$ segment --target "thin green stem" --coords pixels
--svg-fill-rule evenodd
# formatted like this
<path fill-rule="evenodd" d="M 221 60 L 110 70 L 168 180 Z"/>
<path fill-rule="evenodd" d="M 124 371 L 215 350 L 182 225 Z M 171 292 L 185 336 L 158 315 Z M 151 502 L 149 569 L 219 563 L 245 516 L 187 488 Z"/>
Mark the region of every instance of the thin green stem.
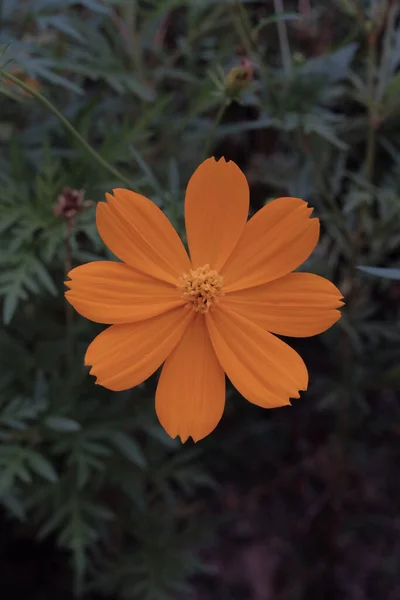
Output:
<path fill-rule="evenodd" d="M 369 185 L 370 203 L 372 203 L 373 197 L 373 184 L 375 167 L 376 147 L 376 138 L 377 116 L 375 102 L 375 84 L 377 57 L 377 39 L 375 31 L 369 31 L 368 36 L 367 77 L 367 98 L 368 124 L 365 154 L 365 177 Z M 356 313 L 357 297 L 357 265 L 359 261 L 363 246 L 363 227 L 364 217 L 368 217 L 368 204 L 363 203 L 360 206 L 358 213 L 355 244 L 354 244 L 352 261 L 350 267 L 350 280 L 351 284 L 350 297 L 348 302 L 350 315 Z"/>
<path fill-rule="evenodd" d="M 366 177 L 371 186 L 372 186 L 374 175 L 374 168 L 376 149 L 376 125 L 375 102 L 374 86 L 375 82 L 376 66 L 376 37 L 374 33 L 371 33 L 369 37 L 368 44 L 367 81 L 368 124 L 366 152 L 365 167 L 366 173 Z"/>
<path fill-rule="evenodd" d="M 269 94 L 273 94 L 273 79 L 270 74 L 265 61 L 260 57 L 256 40 L 254 39 L 251 22 L 246 7 L 242 4 L 241 0 L 235 0 L 231 10 L 232 22 L 243 46 L 249 58 L 253 60 L 256 66 L 263 84 L 261 94 L 263 95 L 267 88 Z"/>
<path fill-rule="evenodd" d="M 73 316 L 72 305 L 67 301 L 65 302 L 66 320 L 66 358 L 67 368 L 72 368 L 73 364 L 73 352 L 74 348 L 73 329 Z M 72 267 L 71 239 L 73 227 L 73 220 L 68 220 L 66 224 L 66 228 L 64 246 L 65 253 L 64 260 L 64 274 L 66 280 Z"/>
<path fill-rule="evenodd" d="M 204 154 L 205 158 L 208 158 L 208 154 L 212 141 L 214 140 L 217 129 L 225 113 L 228 103 L 225 102 L 220 105 L 212 126 L 211 126 L 206 139 L 204 150 Z"/>
<path fill-rule="evenodd" d="M 127 29 L 129 37 L 130 51 L 132 62 L 139 80 L 143 82 L 144 78 L 142 57 L 142 51 L 139 34 L 138 11 L 138 0 L 135 0 L 129 4 L 129 3 L 122 7 L 126 22 Z"/>
<path fill-rule="evenodd" d="M 235 0 L 235 6 L 233 7 L 232 16 L 233 22 L 245 50 L 248 56 L 251 57 L 255 53 L 255 49 L 254 44 L 251 33 L 251 25 L 249 22 L 248 15 L 246 10 L 243 6 L 240 0 Z"/>
<path fill-rule="evenodd" d="M 284 70 L 287 78 L 290 78 L 292 74 L 292 61 L 287 31 L 286 23 L 282 18 L 277 21 L 278 36 L 281 56 Z M 274 0 L 274 6 L 276 16 L 281 16 L 284 12 L 283 0 Z"/>
<path fill-rule="evenodd" d="M 96 161 L 116 178 L 130 187 L 133 187 L 133 182 L 123 175 L 119 170 L 114 167 L 107 161 L 96 151 L 62 114 L 54 105 L 41 94 L 26 84 L 16 77 L 0 68 L 0 75 L 11 81 L 25 91 L 33 96 L 47 109 L 55 115 L 64 126 L 81 144 L 85 149 Z"/>
<path fill-rule="evenodd" d="M 377 34 L 375 29 L 367 29 L 368 54 L 367 59 L 367 97 L 368 125 L 365 154 L 365 176 L 369 185 L 370 203 L 372 203 L 374 194 L 373 187 L 374 173 L 375 169 L 377 116 L 378 114 L 375 97 L 375 90 L 377 59 Z M 347 312 L 351 321 L 357 313 L 357 309 L 359 296 L 359 288 L 357 274 L 357 269 L 363 249 L 363 224 L 366 217 L 368 217 L 369 205 L 364 203 L 360 205 L 358 213 L 352 259 L 349 268 L 348 276 L 349 284 L 349 291 L 347 301 L 348 310 Z M 350 338 L 347 339 L 349 362 L 351 363 L 352 352 Z"/>

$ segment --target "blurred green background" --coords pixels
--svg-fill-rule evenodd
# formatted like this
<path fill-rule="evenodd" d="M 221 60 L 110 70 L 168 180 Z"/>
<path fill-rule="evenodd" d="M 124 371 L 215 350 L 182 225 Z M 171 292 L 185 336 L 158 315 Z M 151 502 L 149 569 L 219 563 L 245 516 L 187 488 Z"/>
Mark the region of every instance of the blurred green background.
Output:
<path fill-rule="evenodd" d="M 2 75 L 0 83 L 0 446 L 0 598 L 111 600 L 398 600 L 400 596 L 400 487 L 398 469 L 400 454 L 400 317 L 400 4 L 392 0 L 0 0 L 0 66 L 51 101 L 108 165 L 102 165 L 42 102 Z M 169 439 L 157 422 L 154 409 L 155 376 L 134 390 L 116 394 L 95 385 L 83 365 L 84 350 L 102 327 L 86 321 L 66 306 L 63 281 L 70 266 L 110 256 L 95 230 L 95 204 L 114 187 L 130 187 L 156 201 L 183 235 L 183 196 L 187 180 L 207 154 L 234 159 L 249 177 L 252 213 L 270 199 L 283 195 L 300 196 L 314 206 L 323 228 L 319 246 L 303 268 L 335 281 L 347 301 L 341 321 L 322 336 L 290 342 L 303 356 L 310 372 L 311 387 L 293 406 L 269 411 L 248 404 L 229 387 L 225 414 L 217 430 L 197 445 Z"/>

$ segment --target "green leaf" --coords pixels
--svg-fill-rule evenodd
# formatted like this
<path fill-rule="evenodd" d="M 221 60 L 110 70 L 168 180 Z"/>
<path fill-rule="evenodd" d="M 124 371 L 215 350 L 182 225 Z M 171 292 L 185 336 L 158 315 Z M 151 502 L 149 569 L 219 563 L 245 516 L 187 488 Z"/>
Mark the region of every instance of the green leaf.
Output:
<path fill-rule="evenodd" d="M 24 464 L 26 457 L 26 452 L 24 448 L 14 444 L 7 445 L 2 445 L 0 456 L 0 497 L 4 494 L 8 494 L 13 486 L 17 478 L 27 481 L 29 478 L 29 474 L 27 474 Z"/>
<path fill-rule="evenodd" d="M 71 419 L 64 417 L 50 415 L 52 416 L 45 417 L 44 423 L 48 428 L 58 432 L 75 432 L 81 430 L 81 425 L 77 422 Z"/>
<path fill-rule="evenodd" d="M 53 295 L 57 295 L 57 289 L 46 269 L 39 259 L 32 254 L 32 250 L 28 247 L 19 253 L 11 254 L 11 250 L 9 246 L 8 251 L 8 256 L 2 256 L 4 263 L 3 272 L 0 272 L 0 295 L 4 296 L 3 313 L 3 318 L 5 325 L 10 322 L 16 310 L 20 300 L 25 300 L 29 297 L 27 291 L 38 295 L 40 289 L 39 284 Z"/>
<path fill-rule="evenodd" d="M 57 295 L 57 289 L 53 281 L 45 268 L 41 262 L 36 258 L 34 262 L 37 277 L 40 281 L 43 287 L 53 295 Z"/>
<path fill-rule="evenodd" d="M 361 266 L 357 266 L 358 269 L 369 274 L 387 279 L 396 280 L 400 280 L 400 268 L 385 268 L 377 267 Z"/>
<path fill-rule="evenodd" d="M 25 510 L 23 505 L 21 501 L 16 494 L 10 492 L 3 495 L 1 501 L 5 508 L 15 517 L 21 521 L 25 518 Z"/>
<path fill-rule="evenodd" d="M 301 20 L 301 16 L 297 13 L 280 13 L 260 20 L 256 27 L 254 29 L 251 36 L 255 39 L 258 34 L 262 28 L 274 23 L 281 21 L 290 21 Z"/>
<path fill-rule="evenodd" d="M 44 29 L 52 27 L 57 30 L 65 34 L 79 42 L 84 42 L 84 38 L 82 34 L 73 27 L 70 20 L 67 16 L 60 14 L 55 15 L 45 15 L 38 18 L 38 23 L 40 27 Z"/>
<path fill-rule="evenodd" d="M 21 57 L 20 64 L 24 71 L 36 78 L 44 80 L 56 86 L 71 90 L 77 94 L 83 95 L 84 93 L 83 89 L 70 81 L 65 77 L 59 75 L 51 70 L 52 62 L 51 60 L 42 58 L 40 59 L 36 58 L 34 59 L 25 57 Z"/>
<path fill-rule="evenodd" d="M 384 100 L 384 112 L 388 115 L 394 112 L 398 112 L 399 108 L 400 92 L 400 74 L 396 74 L 391 80 L 386 89 Z"/>
<path fill-rule="evenodd" d="M 309 124 L 307 128 L 307 132 L 312 132 L 320 136 L 342 151 L 347 150 L 348 147 L 347 144 L 338 138 L 332 128 L 328 125 L 321 122 L 314 122 L 316 123 Z"/>
<path fill-rule="evenodd" d="M 147 462 L 145 457 L 140 447 L 134 439 L 134 438 L 122 432 L 113 432 L 109 437 L 110 440 L 114 445 L 125 457 L 136 465 L 141 468 L 145 468 L 147 466 Z"/>
<path fill-rule="evenodd" d="M 36 473 L 45 479 L 52 483 L 57 482 L 58 478 L 57 474 L 50 462 L 40 454 L 36 451 L 30 450 L 26 455 L 27 460 L 28 460 L 31 467 Z"/>
<path fill-rule="evenodd" d="M 354 3 L 350 0 L 336 0 L 336 3 L 343 12 L 349 16 L 354 17 L 355 17 L 357 13 L 357 9 Z"/>
<path fill-rule="evenodd" d="M 59 509 L 52 513 L 52 515 L 38 531 L 38 539 L 41 540 L 45 538 L 50 533 L 54 531 L 61 525 L 68 515 L 68 508 L 69 508 L 68 504 L 63 504 Z"/>
<path fill-rule="evenodd" d="M 303 75 L 312 76 L 323 76 L 327 83 L 334 83 L 340 81 L 348 74 L 348 70 L 356 52 L 358 47 L 357 43 L 351 43 L 328 55 L 325 54 L 308 60 L 299 68 L 299 72 Z"/>

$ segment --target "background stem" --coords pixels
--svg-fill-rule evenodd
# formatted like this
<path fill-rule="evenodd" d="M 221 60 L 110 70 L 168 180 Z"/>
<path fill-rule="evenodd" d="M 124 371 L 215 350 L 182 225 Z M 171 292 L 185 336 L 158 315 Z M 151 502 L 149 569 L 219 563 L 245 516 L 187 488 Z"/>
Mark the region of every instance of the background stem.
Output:
<path fill-rule="evenodd" d="M 215 118 L 212 126 L 211 126 L 207 136 L 205 144 L 204 153 L 205 159 L 209 157 L 208 155 L 213 140 L 214 140 L 217 129 L 222 119 L 226 109 L 228 105 L 227 103 L 222 103 L 219 107 L 217 114 Z"/>
<path fill-rule="evenodd" d="M 99 154 L 60 112 L 54 105 L 41 94 L 26 84 L 16 77 L 0 68 L 0 75 L 11 81 L 25 91 L 33 96 L 47 109 L 55 115 L 64 126 L 80 143 L 91 156 L 103 167 L 119 180 L 127 185 L 131 188 L 134 187 L 133 183 Z"/>
<path fill-rule="evenodd" d="M 287 78 L 290 78 L 292 74 L 292 62 L 290 49 L 288 37 L 287 33 L 286 22 L 282 19 L 278 19 L 277 24 L 279 43 L 283 66 L 284 71 Z M 274 0 L 274 4 L 275 12 L 277 16 L 284 14 L 284 9 L 283 0 Z"/>

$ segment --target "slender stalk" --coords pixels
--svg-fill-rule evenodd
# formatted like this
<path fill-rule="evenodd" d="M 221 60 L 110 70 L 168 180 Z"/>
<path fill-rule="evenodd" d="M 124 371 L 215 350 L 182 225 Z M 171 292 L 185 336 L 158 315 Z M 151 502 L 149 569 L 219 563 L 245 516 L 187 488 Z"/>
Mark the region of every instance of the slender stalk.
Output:
<path fill-rule="evenodd" d="M 130 37 L 131 49 L 131 55 L 136 72 L 140 81 L 144 80 L 143 74 L 142 53 L 139 34 L 138 13 L 138 0 L 136 0 L 130 4 L 126 4 L 125 13 L 128 23 L 128 28 L 131 33 Z"/>
<path fill-rule="evenodd" d="M 369 186 L 371 203 L 373 199 L 373 186 L 375 166 L 376 150 L 377 110 L 375 95 L 375 87 L 377 60 L 377 33 L 375 29 L 367 31 L 368 50 L 367 63 L 367 100 L 368 126 L 365 153 L 365 176 Z M 348 273 L 349 290 L 347 296 L 347 314 L 351 322 L 356 317 L 358 302 L 360 292 L 357 275 L 357 268 L 363 248 L 363 227 L 364 217 L 368 215 L 368 205 L 362 204 L 358 211 L 353 251 Z M 343 377 L 348 387 L 350 403 L 355 384 L 352 371 L 352 366 L 354 359 L 354 352 L 350 337 L 344 331 L 343 336 Z M 345 438 L 348 427 L 342 422 L 343 438 Z M 364 21 L 364 28 L 368 23 Z M 363 293 L 367 293 L 364 286 Z"/>
<path fill-rule="evenodd" d="M 377 133 L 377 117 L 375 97 L 375 83 L 377 60 L 377 37 L 375 31 L 370 31 L 368 35 L 367 76 L 367 96 L 368 126 L 365 153 L 365 177 L 369 185 L 369 190 L 371 204 L 373 199 L 373 186 L 375 167 Z M 357 285 L 357 265 L 359 262 L 363 244 L 363 223 L 368 211 L 368 205 L 363 203 L 360 207 L 358 213 L 356 229 L 356 236 L 349 276 L 350 282 L 350 291 L 348 303 L 348 311 L 350 316 L 356 312 L 357 308 L 357 298 L 358 294 Z"/>
<path fill-rule="evenodd" d="M 73 364 L 73 314 L 72 305 L 67 301 L 65 301 L 66 332 L 66 360 L 68 368 L 72 368 Z M 69 272 L 72 268 L 71 238 L 73 227 L 73 219 L 68 219 L 66 223 L 66 228 L 64 244 L 64 274 L 66 280 Z"/>
<path fill-rule="evenodd" d="M 324 174 L 324 170 L 320 160 L 320 157 L 318 153 L 312 151 L 312 146 L 309 145 L 303 130 L 299 127 L 295 130 L 298 147 L 301 154 L 310 155 L 313 172 L 316 178 L 320 193 L 325 197 L 334 216 L 338 225 L 343 224 L 344 218 L 335 197 L 326 180 Z"/>
<path fill-rule="evenodd" d="M 62 114 L 55 106 L 40 93 L 29 86 L 16 77 L 0 68 L 0 75 L 11 81 L 25 91 L 33 96 L 47 109 L 55 115 L 64 126 L 80 143 L 91 156 L 104 168 L 116 178 L 130 187 L 133 187 L 133 182 L 123 175 L 119 170 L 114 167 L 99 154 L 85 139 Z"/>
<path fill-rule="evenodd" d="M 247 12 L 244 6 L 242 5 L 241 0 L 235 0 L 235 5 L 233 6 L 232 17 L 235 27 L 240 38 L 242 44 L 248 56 L 251 57 L 255 52 L 254 43 L 251 34 L 251 25 L 250 25 Z"/>
<path fill-rule="evenodd" d="M 232 21 L 242 45 L 245 50 L 248 57 L 254 61 L 263 83 L 263 88 L 268 88 L 269 94 L 273 94 L 273 84 L 268 69 L 264 60 L 259 55 L 258 48 L 252 32 L 252 27 L 248 12 L 240 0 L 235 0 L 231 10 Z"/>
<path fill-rule="evenodd" d="M 376 44 L 377 42 L 375 32 L 369 34 L 368 41 L 367 86 L 368 120 L 368 126 L 366 152 L 365 167 L 365 171 L 368 182 L 372 185 L 374 176 L 374 168 L 376 149 L 376 126 L 375 101 L 374 88 L 376 69 Z"/>
<path fill-rule="evenodd" d="M 287 31 L 286 22 L 282 19 L 278 19 L 277 24 L 278 34 L 280 50 L 282 59 L 283 67 L 287 78 L 290 78 L 292 74 L 292 62 L 290 49 Z M 283 14 L 284 10 L 283 0 L 274 0 L 274 7 L 276 15 L 279 16 Z"/>
<path fill-rule="evenodd" d="M 376 105 L 375 88 L 377 61 L 377 34 L 375 29 L 367 31 L 368 52 L 367 59 L 367 95 L 366 102 L 367 106 L 368 126 L 366 140 L 364 167 L 364 173 L 369 186 L 370 203 L 372 203 L 374 194 L 373 187 L 375 168 L 376 149 L 377 135 L 376 137 L 378 123 L 377 116 L 379 113 Z M 358 291 L 357 282 L 357 265 L 359 264 L 363 246 L 363 223 L 368 214 L 369 209 L 368 204 L 363 203 L 359 208 L 356 225 L 355 238 L 353 249 L 353 254 L 348 273 L 349 287 L 347 306 L 350 319 L 354 316 L 357 310 Z M 364 22 L 365 28 L 368 22 Z"/>
<path fill-rule="evenodd" d="M 217 129 L 225 113 L 228 103 L 225 102 L 220 105 L 212 126 L 210 128 L 206 140 L 204 150 L 204 154 L 205 158 L 208 158 L 208 155 L 212 141 L 214 140 Z"/>

